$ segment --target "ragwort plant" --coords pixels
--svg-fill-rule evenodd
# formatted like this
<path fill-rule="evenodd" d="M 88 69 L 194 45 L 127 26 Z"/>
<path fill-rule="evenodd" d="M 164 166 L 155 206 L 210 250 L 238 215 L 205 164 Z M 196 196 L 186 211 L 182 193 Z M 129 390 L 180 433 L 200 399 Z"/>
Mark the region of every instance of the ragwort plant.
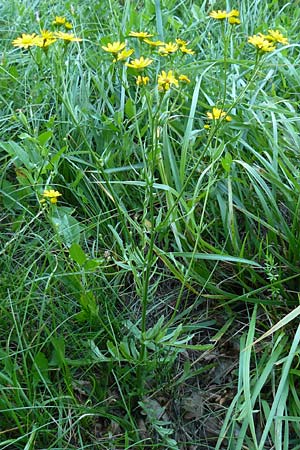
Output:
<path fill-rule="evenodd" d="M 150 399 L 161 392 L 168 398 L 175 363 L 190 352 L 207 351 L 211 346 L 197 336 L 206 324 L 197 317 L 205 300 L 217 302 L 232 316 L 235 304 L 245 302 L 260 304 L 275 322 L 273 308 L 278 307 L 285 311 L 297 303 L 294 293 L 298 276 L 298 190 L 297 155 L 292 146 L 299 142 L 294 103 L 280 84 L 281 64 L 288 64 L 287 39 L 279 26 L 256 30 L 253 23 L 241 20 L 236 9 L 209 11 L 203 7 L 148 2 L 140 7 L 141 18 L 136 17 L 128 0 L 121 13 L 119 2 L 110 2 L 109 8 L 83 6 L 81 12 L 91 19 L 80 27 L 74 6 L 68 18 L 56 9 L 48 22 L 46 7 L 33 30 L 29 19 L 27 31 L 9 42 L 21 50 L 8 53 L 12 60 L 2 72 L 14 86 L 6 109 L 10 124 L 1 124 L 8 138 L 1 142 L 3 170 L 1 181 L 5 222 L 10 231 L 3 233 L 3 314 L 7 321 L 3 331 L 8 340 L 2 350 L 1 384 L 4 393 L 1 403 L 4 420 L 4 448 L 38 445 L 43 448 L 109 448 L 184 448 L 190 444 L 176 430 L 176 418 L 168 419 L 168 407 Z M 257 357 L 255 371 L 250 365 L 256 316 L 255 306 L 247 337 L 241 336 L 240 379 L 236 397 L 228 411 L 234 411 L 234 421 L 228 415 L 217 445 L 226 437 L 229 448 L 246 445 L 263 449 L 266 439 L 277 444 L 284 420 L 274 418 L 280 394 L 275 395 L 271 416 L 262 390 L 268 381 L 283 395 L 277 415 L 284 416 L 283 400 L 291 403 L 292 418 L 298 414 L 292 355 L 287 355 L 287 336 L 271 353 L 272 362 L 263 369 L 269 350 Z M 287 385 L 274 380 L 277 360 L 288 356 L 282 375 L 285 384 L 291 372 L 291 395 L 287 397 Z M 253 412 L 258 396 L 264 410 L 257 423 Z M 175 293 L 169 296 L 168 280 L 177 281 Z M 255 5 L 257 17 L 264 15 L 264 6 Z M 111 31 L 100 17 L 114 25 Z M 248 38 L 238 30 L 249 28 Z M 144 27 L 150 17 L 154 28 Z M 267 431 L 258 439 L 263 423 Z M 208 32 L 199 35 L 198 26 Z M 290 71 L 292 82 L 298 75 Z M 243 431 L 236 440 L 237 429 Z M 195 22 L 190 22 L 190 9 Z"/>

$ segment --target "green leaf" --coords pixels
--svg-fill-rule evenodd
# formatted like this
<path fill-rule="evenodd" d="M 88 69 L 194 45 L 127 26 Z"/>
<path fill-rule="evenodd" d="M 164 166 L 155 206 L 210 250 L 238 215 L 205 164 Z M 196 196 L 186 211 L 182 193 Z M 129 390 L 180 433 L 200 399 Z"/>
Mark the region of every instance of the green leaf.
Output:
<path fill-rule="evenodd" d="M 71 246 L 69 250 L 69 255 L 73 261 L 74 261 L 80 265 L 81 266 L 86 262 L 87 258 L 87 257 L 81 247 L 78 243 L 74 242 Z"/>

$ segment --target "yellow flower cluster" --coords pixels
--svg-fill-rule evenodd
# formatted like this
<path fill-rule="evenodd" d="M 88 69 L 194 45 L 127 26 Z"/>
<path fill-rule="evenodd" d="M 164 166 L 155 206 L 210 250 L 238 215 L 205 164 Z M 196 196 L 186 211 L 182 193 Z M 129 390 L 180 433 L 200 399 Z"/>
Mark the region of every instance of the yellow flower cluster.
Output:
<path fill-rule="evenodd" d="M 216 20 L 223 20 L 228 19 L 228 22 L 233 25 L 237 25 L 241 23 L 239 18 L 239 11 L 235 9 L 232 10 L 228 12 L 224 11 L 226 10 L 222 10 L 212 11 L 209 15 L 210 17 Z"/>
<path fill-rule="evenodd" d="M 56 204 L 59 196 L 63 195 L 58 191 L 51 189 L 49 190 L 44 190 L 43 194 L 42 195 L 43 198 L 39 201 L 42 203 L 46 202 L 46 198 L 47 199 L 49 200 L 51 204 Z"/>
<path fill-rule="evenodd" d="M 71 23 L 67 21 L 65 17 L 60 16 L 56 16 L 54 22 L 53 20 L 52 24 L 58 26 L 63 26 L 67 29 L 71 29 L 73 28 Z"/>
<path fill-rule="evenodd" d="M 212 112 L 207 112 L 206 114 L 208 119 L 211 120 L 218 120 L 224 118 L 225 118 L 226 121 L 230 121 L 232 120 L 231 116 L 227 115 L 227 113 L 221 109 L 214 107 L 212 108 Z"/>
<path fill-rule="evenodd" d="M 269 29 L 267 35 L 260 33 L 256 35 L 251 36 L 248 38 L 248 42 L 256 47 L 258 51 L 265 52 L 270 52 L 275 50 L 276 49 L 276 45 L 277 43 L 285 45 L 288 45 L 289 43 L 287 38 L 283 36 L 283 35 L 279 30 L 275 30 Z"/>
<path fill-rule="evenodd" d="M 47 48 L 58 40 L 62 40 L 65 42 L 79 42 L 83 40 L 77 37 L 73 34 L 60 31 L 58 32 L 54 32 L 46 30 L 42 30 L 40 35 L 23 33 L 21 36 L 12 41 L 12 45 L 16 47 L 27 49 L 30 47 L 34 47 Z"/>

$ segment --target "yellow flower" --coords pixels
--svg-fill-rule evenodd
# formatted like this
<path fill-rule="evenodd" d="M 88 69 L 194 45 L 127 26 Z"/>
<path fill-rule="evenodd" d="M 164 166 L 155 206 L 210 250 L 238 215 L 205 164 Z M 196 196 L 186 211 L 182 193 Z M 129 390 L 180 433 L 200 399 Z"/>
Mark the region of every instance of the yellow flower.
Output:
<path fill-rule="evenodd" d="M 80 38 L 76 38 L 74 34 L 67 33 L 59 31 L 59 32 L 54 33 L 54 37 L 58 39 L 64 40 L 66 42 L 80 42 L 83 40 Z"/>
<path fill-rule="evenodd" d="M 125 49 L 123 50 L 117 54 L 115 59 L 113 60 L 114 62 L 124 60 L 126 59 L 134 53 L 134 51 L 133 49 L 129 49 L 127 50 Z"/>
<path fill-rule="evenodd" d="M 221 109 L 214 107 L 212 108 L 212 112 L 207 112 L 206 114 L 208 119 L 213 120 L 215 120 L 222 119 L 224 116 L 226 121 L 230 121 L 233 119 L 229 116 L 228 116 L 226 112 L 221 110 Z"/>
<path fill-rule="evenodd" d="M 138 76 L 136 80 L 136 83 L 138 86 L 143 85 L 147 85 L 149 81 L 149 77 L 148 76 L 142 77 L 144 76 Z"/>
<path fill-rule="evenodd" d="M 224 10 L 220 10 L 216 11 L 212 11 L 209 15 L 210 17 L 214 19 L 221 20 L 226 19 L 228 17 L 228 13 Z"/>
<path fill-rule="evenodd" d="M 177 37 L 176 42 L 179 46 L 184 46 L 188 45 L 188 42 L 179 38 L 178 39 Z"/>
<path fill-rule="evenodd" d="M 152 34 L 150 34 L 146 32 L 136 32 L 132 31 L 128 34 L 130 35 L 128 36 L 135 37 L 143 39 L 155 36 Z"/>
<path fill-rule="evenodd" d="M 266 39 L 272 42 L 276 42 L 280 43 L 284 45 L 288 45 L 289 43 L 287 38 L 283 36 L 281 32 L 278 30 L 268 30 L 269 35 L 265 36 Z"/>
<path fill-rule="evenodd" d="M 61 16 L 56 16 L 54 21 L 52 23 L 55 25 L 65 25 L 66 21 L 66 18 Z"/>
<path fill-rule="evenodd" d="M 126 63 L 126 67 L 127 66 L 134 69 L 143 69 L 148 66 L 153 62 L 153 60 L 148 58 L 141 57 L 138 59 L 133 60 L 129 63 Z"/>
<path fill-rule="evenodd" d="M 168 91 L 173 83 L 176 86 L 178 86 L 178 80 L 174 77 L 173 72 L 174 71 L 170 71 L 167 73 L 164 71 L 162 71 L 161 74 L 158 75 L 158 87 L 159 91 Z"/>
<path fill-rule="evenodd" d="M 192 49 L 188 48 L 185 46 L 181 46 L 180 49 L 180 51 L 186 54 L 192 55 L 196 54 L 195 53 Z"/>
<path fill-rule="evenodd" d="M 72 24 L 70 22 L 66 21 L 64 24 L 65 28 L 70 30 L 71 29 L 73 28 Z"/>
<path fill-rule="evenodd" d="M 255 46 L 259 50 L 263 51 L 264 52 L 269 52 L 275 50 L 275 46 L 270 42 L 267 40 L 265 35 L 260 34 L 258 35 L 254 35 L 249 37 L 247 42 Z"/>
<path fill-rule="evenodd" d="M 42 198 L 41 202 L 44 202 L 46 198 L 48 198 L 52 204 L 56 204 L 57 202 L 58 197 L 62 195 L 61 193 L 52 189 L 48 190 L 44 190 L 43 196 L 43 200 Z"/>
<path fill-rule="evenodd" d="M 13 46 L 27 49 L 28 48 L 32 46 L 36 46 L 39 38 L 37 37 L 35 33 L 31 34 L 22 34 L 22 36 L 18 38 L 17 38 L 13 41 L 12 42 Z"/>
<path fill-rule="evenodd" d="M 234 9 L 232 10 L 228 13 L 227 12 L 227 17 L 239 17 L 239 11 Z"/>
<path fill-rule="evenodd" d="M 145 38 L 147 39 L 143 39 L 144 42 L 152 46 L 164 46 L 165 44 L 164 42 L 159 40 L 155 41 L 153 41 L 149 39 Z"/>
<path fill-rule="evenodd" d="M 46 30 L 42 30 L 40 36 L 37 36 L 36 44 L 38 47 L 45 48 L 52 44 L 56 42 L 57 39 L 55 37 L 53 33 L 53 32 Z"/>
<path fill-rule="evenodd" d="M 109 43 L 108 42 L 107 46 L 102 46 L 102 49 L 106 51 L 114 54 L 118 53 L 124 49 L 126 44 L 118 41 L 117 42 Z"/>
<path fill-rule="evenodd" d="M 160 47 L 159 49 L 159 53 L 163 56 L 165 56 L 171 53 L 173 53 L 177 51 L 178 49 L 178 45 L 175 43 L 169 42 L 164 45 L 164 47 Z"/>
<path fill-rule="evenodd" d="M 190 83 L 190 79 L 185 75 L 181 74 L 183 75 L 181 75 L 178 77 L 180 81 L 188 83 Z"/>
<path fill-rule="evenodd" d="M 239 19 L 235 17 L 229 17 L 229 19 L 228 20 L 231 25 L 239 25 L 241 23 L 240 19 Z"/>

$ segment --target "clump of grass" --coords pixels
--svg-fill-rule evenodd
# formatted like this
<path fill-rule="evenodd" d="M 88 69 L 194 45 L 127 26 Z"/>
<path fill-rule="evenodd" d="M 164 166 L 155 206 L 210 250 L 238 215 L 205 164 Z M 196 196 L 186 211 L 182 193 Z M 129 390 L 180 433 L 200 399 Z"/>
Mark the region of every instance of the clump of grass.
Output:
<path fill-rule="evenodd" d="M 185 414 L 178 420 L 179 399 L 192 388 L 207 390 L 216 380 L 216 362 L 224 350 L 223 340 L 239 337 L 240 357 L 229 384 L 227 374 L 222 379 L 233 400 L 222 399 L 213 414 L 223 416 L 225 425 L 214 433 L 212 448 L 289 448 L 299 437 L 297 381 L 298 370 L 293 358 L 299 342 L 298 329 L 292 337 L 284 327 L 298 315 L 299 194 L 297 96 L 299 81 L 296 30 L 289 5 L 240 2 L 239 11 L 220 2 L 212 13 L 207 3 L 160 1 L 150 2 L 110 1 L 108 6 L 92 0 L 88 5 L 75 2 L 67 6 L 45 2 L 10 2 L 1 8 L 6 30 L 2 45 L 1 86 L 2 109 L 0 152 L 1 164 L 1 275 L 0 280 L 2 341 L 0 350 L 1 422 L 1 448 L 174 448 L 211 448 L 208 426 L 190 437 L 184 424 Z M 265 347 L 256 347 L 254 341 L 263 334 Z M 210 415 L 209 407 L 204 405 L 201 413 Z M 193 414 L 196 424 L 201 420 L 200 413 Z"/>

